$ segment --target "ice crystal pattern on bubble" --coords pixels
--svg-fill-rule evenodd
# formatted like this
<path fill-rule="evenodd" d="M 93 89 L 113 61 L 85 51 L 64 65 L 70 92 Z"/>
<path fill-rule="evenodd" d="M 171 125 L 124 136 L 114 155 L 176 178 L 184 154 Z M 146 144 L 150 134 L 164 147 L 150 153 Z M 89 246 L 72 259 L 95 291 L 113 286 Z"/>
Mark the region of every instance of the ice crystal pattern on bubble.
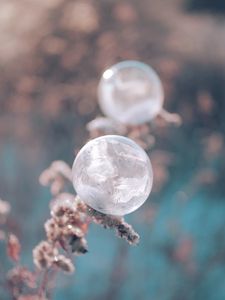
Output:
<path fill-rule="evenodd" d="M 91 207 L 103 213 L 115 215 L 125 215 L 135 210 L 143 204 L 148 197 L 151 190 L 152 182 L 152 170 L 150 161 L 145 151 L 141 148 L 133 141 L 123 136 L 105 136 L 92 140 L 85 145 L 78 154 L 73 165 L 73 183 L 76 191 L 82 200 L 86 202 Z"/>

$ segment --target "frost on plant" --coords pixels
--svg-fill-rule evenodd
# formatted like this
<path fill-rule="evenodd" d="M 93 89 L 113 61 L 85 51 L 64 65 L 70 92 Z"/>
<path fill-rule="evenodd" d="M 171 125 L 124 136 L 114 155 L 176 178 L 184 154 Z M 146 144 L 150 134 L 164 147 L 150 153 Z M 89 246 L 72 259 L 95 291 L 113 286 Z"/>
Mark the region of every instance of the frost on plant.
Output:
<path fill-rule="evenodd" d="M 95 223 L 105 228 L 114 230 L 116 236 L 122 238 L 131 245 L 138 245 L 140 238 L 137 232 L 125 221 L 123 216 L 138 209 L 147 199 L 152 187 L 153 178 L 151 162 L 145 151 L 150 149 L 154 145 L 155 139 L 150 125 L 153 120 L 180 124 L 181 120 L 178 115 L 169 113 L 163 109 L 164 94 L 161 82 L 155 71 L 149 66 L 143 63 L 135 61 L 126 61 L 115 65 L 105 71 L 99 84 L 98 92 L 99 104 L 106 117 L 99 117 L 88 123 L 86 127 L 93 139 L 84 146 L 77 155 L 72 168 L 64 161 L 54 161 L 40 176 L 39 180 L 41 185 L 50 187 L 52 198 L 50 205 L 50 218 L 44 223 L 45 239 L 39 242 L 33 250 L 33 262 L 36 270 L 31 271 L 21 264 L 21 245 L 18 237 L 10 229 L 8 220 L 11 207 L 8 202 L 0 200 L 0 239 L 5 243 L 7 256 L 13 264 L 12 269 L 6 274 L 6 283 L 13 299 L 26 300 L 43 300 L 50 299 L 56 276 L 61 271 L 68 274 L 75 273 L 75 257 L 88 253 L 88 244 L 86 237 L 90 224 Z M 72 183 L 77 194 L 71 193 Z"/>

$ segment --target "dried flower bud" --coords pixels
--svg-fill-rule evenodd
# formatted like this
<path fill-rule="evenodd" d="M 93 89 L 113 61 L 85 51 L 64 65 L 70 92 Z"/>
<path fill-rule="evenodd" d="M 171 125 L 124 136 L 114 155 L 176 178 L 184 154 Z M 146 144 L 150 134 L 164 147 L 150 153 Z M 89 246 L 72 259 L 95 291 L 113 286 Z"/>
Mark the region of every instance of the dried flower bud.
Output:
<path fill-rule="evenodd" d="M 76 254 L 77 255 L 84 254 L 88 252 L 87 242 L 85 238 L 80 238 L 76 236 L 72 236 L 70 241 L 69 244 L 70 244 L 72 253 Z"/>
<path fill-rule="evenodd" d="M 88 218 L 86 212 L 80 211 L 85 209 L 86 211 L 86 206 L 81 203 L 78 198 L 70 194 L 61 194 L 51 203 L 51 214 L 60 231 L 60 236 L 75 235 L 81 237 L 87 232 L 88 226 Z M 79 204 L 79 207 L 81 210 L 77 209 Z"/>
<path fill-rule="evenodd" d="M 51 164 L 50 168 L 54 170 L 59 174 L 65 178 L 70 181 L 72 180 L 72 171 L 69 165 L 63 161 L 55 161 Z"/>
<path fill-rule="evenodd" d="M 56 195 L 63 191 L 65 186 L 65 182 L 63 178 L 62 177 L 58 177 L 52 182 L 51 186 L 50 190 L 51 190 L 52 195 Z"/>
<path fill-rule="evenodd" d="M 50 166 L 50 167 L 43 171 L 39 178 L 40 183 L 45 186 L 50 186 L 51 190 L 52 195 L 56 195 L 63 191 L 66 181 L 71 181 L 72 177 L 72 173 L 71 169 L 69 165 L 62 161 L 54 161 Z"/>
<path fill-rule="evenodd" d="M 93 209 L 89 207 L 88 212 L 94 222 L 98 224 L 103 226 L 105 228 L 115 229 L 116 232 L 118 236 L 126 240 L 131 244 L 134 245 L 138 244 L 139 240 L 139 236 L 134 230 L 131 225 L 125 222 L 123 218 L 118 217 L 104 214 Z"/>
<path fill-rule="evenodd" d="M 132 226 L 127 223 L 124 220 L 122 223 L 116 226 L 116 232 L 118 236 L 125 239 L 130 244 L 135 245 L 139 243 L 139 239 L 140 239 L 139 235 L 133 230 Z"/>
<path fill-rule="evenodd" d="M 62 255 L 58 255 L 55 259 L 54 263 L 55 263 L 56 266 L 62 270 L 67 273 L 73 273 L 75 270 L 75 268 L 71 260 Z"/>
<path fill-rule="evenodd" d="M 84 236 L 84 232 L 78 227 L 73 225 L 68 225 L 64 227 L 62 231 L 63 235 L 67 236 L 71 236 L 82 237 Z"/>
<path fill-rule="evenodd" d="M 50 207 L 51 211 L 51 215 L 54 217 L 60 217 L 64 215 L 69 213 L 73 214 L 76 210 L 77 206 L 77 202 L 76 198 L 72 195 L 68 193 L 64 193 L 57 195 L 57 196 L 51 203 Z"/>
<path fill-rule="evenodd" d="M 58 250 L 50 243 L 46 241 L 41 241 L 33 250 L 33 259 L 34 263 L 39 269 L 43 269 L 51 267 L 53 262 L 55 258 L 58 254 Z"/>
<path fill-rule="evenodd" d="M 30 272 L 27 268 L 23 267 L 16 267 L 12 269 L 7 273 L 7 281 L 16 299 L 18 299 L 18 295 L 19 295 L 22 289 L 24 289 L 25 286 L 29 288 L 33 289 L 37 287 L 36 283 L 36 279 L 34 273 Z"/>
<path fill-rule="evenodd" d="M 10 234 L 8 238 L 7 245 L 7 254 L 9 258 L 13 261 L 18 262 L 20 258 L 20 252 L 21 248 L 20 243 L 18 239 L 14 234 Z"/>
<path fill-rule="evenodd" d="M 52 242 L 54 242 L 58 239 L 61 234 L 61 231 L 56 222 L 52 217 L 51 219 L 47 220 L 44 225 L 46 233 L 47 239 Z"/>
<path fill-rule="evenodd" d="M 53 170 L 49 168 L 45 170 L 41 173 L 41 174 L 39 178 L 39 181 L 41 185 L 46 186 L 50 185 L 55 178 L 56 176 L 56 172 Z"/>
<path fill-rule="evenodd" d="M 45 185 L 49 185 L 58 175 L 60 175 L 70 181 L 71 181 L 72 175 L 70 166 L 63 161 L 54 161 L 50 166 L 50 167 L 42 172 L 39 179 L 41 184 Z"/>
<path fill-rule="evenodd" d="M 11 208 L 9 203 L 6 201 L 4 201 L 0 199 L 0 223 L 5 223 L 7 215 L 9 214 Z"/>
<path fill-rule="evenodd" d="M 171 113 L 167 111 L 164 109 L 163 108 L 159 114 L 159 118 L 160 117 L 166 122 L 171 123 L 177 126 L 180 126 L 182 123 L 182 119 L 180 115 L 175 113 Z"/>

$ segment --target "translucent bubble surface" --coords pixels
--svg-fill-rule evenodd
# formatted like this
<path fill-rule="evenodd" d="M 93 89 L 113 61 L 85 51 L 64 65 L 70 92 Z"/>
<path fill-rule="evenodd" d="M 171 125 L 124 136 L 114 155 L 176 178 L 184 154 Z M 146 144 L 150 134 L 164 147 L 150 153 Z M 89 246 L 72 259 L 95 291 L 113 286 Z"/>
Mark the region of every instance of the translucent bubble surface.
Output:
<path fill-rule="evenodd" d="M 148 197 L 151 190 L 153 177 L 151 163 L 145 151 L 132 140 L 118 135 L 107 135 L 89 141 L 79 152 L 74 162 L 72 171 L 73 175 L 73 185 L 79 197 L 91 207 L 106 214 L 116 215 L 121 216 L 134 211 L 144 203 Z"/>
<path fill-rule="evenodd" d="M 98 89 L 98 94 L 99 104 L 104 114 L 109 117 L 119 122 L 130 125 L 135 125 L 142 124 L 151 120 L 160 112 L 162 108 L 164 95 L 161 82 L 155 71 L 149 65 L 136 61 L 123 61 L 111 67 L 104 72 L 100 81 Z"/>

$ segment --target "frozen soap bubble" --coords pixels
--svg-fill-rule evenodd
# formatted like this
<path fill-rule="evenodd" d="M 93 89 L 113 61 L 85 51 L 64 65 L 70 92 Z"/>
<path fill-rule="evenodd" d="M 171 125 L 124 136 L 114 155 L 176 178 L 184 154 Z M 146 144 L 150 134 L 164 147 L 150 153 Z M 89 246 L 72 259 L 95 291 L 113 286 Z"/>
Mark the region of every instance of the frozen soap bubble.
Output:
<path fill-rule="evenodd" d="M 99 104 L 104 114 L 109 117 L 119 122 L 129 125 L 135 125 L 142 124 L 151 120 L 159 114 L 162 109 L 164 94 L 161 82 L 155 71 L 149 65 L 136 61 L 124 61 L 114 65 L 105 71 L 103 74 L 99 84 L 98 91 Z"/>
<path fill-rule="evenodd" d="M 141 206 L 147 199 L 151 190 L 153 178 L 151 163 L 145 151 L 132 140 L 118 135 L 107 135 L 89 141 L 78 153 L 73 165 L 72 173 L 74 187 L 79 197 L 91 207 L 106 214 L 116 215 L 121 216 L 132 212 Z"/>

